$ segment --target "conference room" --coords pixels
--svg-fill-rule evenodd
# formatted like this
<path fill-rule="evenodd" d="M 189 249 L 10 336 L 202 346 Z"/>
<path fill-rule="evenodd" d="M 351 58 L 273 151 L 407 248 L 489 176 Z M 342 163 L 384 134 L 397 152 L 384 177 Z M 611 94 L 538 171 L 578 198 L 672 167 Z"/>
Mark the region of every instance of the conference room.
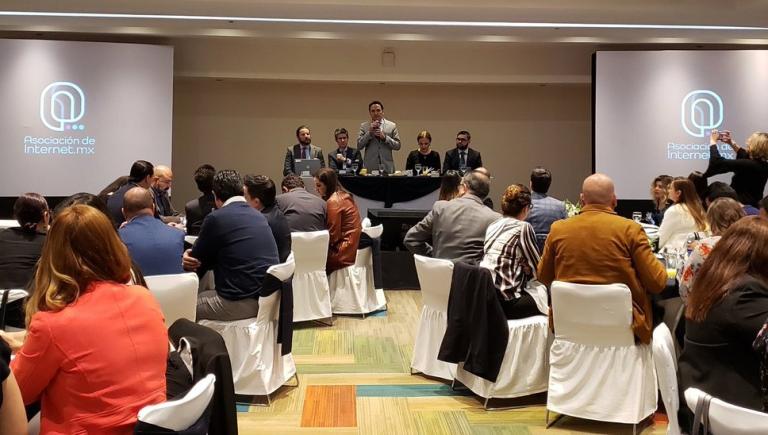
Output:
<path fill-rule="evenodd" d="M 764 7 L 758 1 L 727 8 L 717 2 L 495 1 L 466 3 L 437 0 L 375 2 L 310 0 L 283 2 L 210 1 L 42 2 L 9 1 L 0 6 L 0 147 L 0 289 L 2 340 L 10 347 L 0 405 L 0 434 L 36 424 L 40 433 L 94 432 L 125 433 L 159 427 L 173 433 L 198 426 L 199 433 L 645 433 L 692 433 L 694 423 L 706 423 L 711 433 L 764 433 L 765 296 L 760 264 L 768 149 L 765 67 L 768 57 Z M 61 360 L 48 361 L 49 384 L 40 386 L 47 374 L 30 356 L 44 331 L 79 326 L 87 343 L 112 342 L 84 367 L 134 364 L 139 377 L 115 368 L 109 376 L 84 373 L 61 384 L 76 357 L 66 354 L 73 337 L 60 341 Z M 125 290 L 133 305 L 106 302 L 92 311 L 113 326 L 61 320 L 93 299 L 94 275 L 105 295 Z M 717 370 L 750 374 L 725 391 L 714 387 L 702 360 L 724 360 Z M 719 283 L 723 270 L 735 270 L 713 301 L 701 299 L 699 272 Z M 231 220 L 251 216 L 248 236 L 267 242 L 237 248 Z M 295 228 L 293 213 L 306 220 L 313 213 L 291 206 L 314 200 L 321 227 Z M 712 336 L 706 327 L 717 313 L 732 321 L 733 335 Z M 251 305 L 226 308 L 230 288 L 248 286 Z M 56 409 L 56 394 L 97 398 L 78 407 Z M 54 273 L 63 267 L 92 271 L 71 283 Z M 199 315 L 203 295 L 215 310 L 219 302 L 228 315 Z M 88 392 L 86 379 L 114 379 L 114 386 Z M 102 216 L 91 214 L 100 197 L 113 231 L 105 233 Z M 247 273 L 245 263 L 258 269 L 249 285 L 226 273 Z M 130 336 L 141 328 L 142 350 L 114 338 Z M 101 239 L 76 239 L 78 221 Z M 151 246 L 140 256 L 128 233 Z"/>

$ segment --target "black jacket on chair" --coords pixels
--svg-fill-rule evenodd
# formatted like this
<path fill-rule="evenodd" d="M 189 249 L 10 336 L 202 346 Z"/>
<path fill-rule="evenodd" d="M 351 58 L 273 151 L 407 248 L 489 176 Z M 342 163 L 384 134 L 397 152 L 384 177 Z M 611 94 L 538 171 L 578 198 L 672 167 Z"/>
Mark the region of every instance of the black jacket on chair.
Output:
<path fill-rule="evenodd" d="M 447 313 L 447 327 L 438 356 L 439 360 L 452 363 L 464 362 L 463 369 L 490 382 L 495 382 L 498 376 L 507 346 L 509 335 L 507 320 L 498 298 L 491 272 L 487 269 L 457 261 L 454 266 Z"/>

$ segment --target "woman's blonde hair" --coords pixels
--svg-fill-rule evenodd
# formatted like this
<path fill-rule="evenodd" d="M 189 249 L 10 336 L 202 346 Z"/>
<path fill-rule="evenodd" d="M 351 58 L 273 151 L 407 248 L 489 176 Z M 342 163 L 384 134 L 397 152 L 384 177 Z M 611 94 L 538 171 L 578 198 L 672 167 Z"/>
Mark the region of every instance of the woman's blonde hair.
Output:
<path fill-rule="evenodd" d="M 39 311 L 58 311 L 75 301 L 90 284 L 96 281 L 112 281 L 122 283 L 129 281 L 131 262 L 127 249 L 118 236 L 109 218 L 97 209 L 86 205 L 75 205 L 66 209 L 57 216 L 47 235 L 34 280 L 33 294 L 26 306 L 26 321 L 28 326 L 33 315 Z"/>
<path fill-rule="evenodd" d="M 755 132 L 747 139 L 747 143 L 749 152 L 751 158 L 759 160 L 768 160 L 768 133 L 762 132 Z"/>

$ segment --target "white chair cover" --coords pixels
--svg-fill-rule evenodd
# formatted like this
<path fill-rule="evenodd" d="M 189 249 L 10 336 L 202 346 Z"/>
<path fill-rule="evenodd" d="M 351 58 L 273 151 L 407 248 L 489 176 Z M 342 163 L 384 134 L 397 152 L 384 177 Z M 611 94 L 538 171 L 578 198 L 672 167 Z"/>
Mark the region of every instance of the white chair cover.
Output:
<path fill-rule="evenodd" d="M 762 435 L 768 433 L 768 414 L 737 406 L 713 397 L 710 404 L 709 411 L 709 432 L 714 435 Z M 687 405 L 694 413 L 698 402 L 708 395 L 704 392 L 695 388 L 687 388 L 684 393 Z"/>
<path fill-rule="evenodd" d="M 297 373 L 292 354 L 282 355 L 281 345 L 277 343 L 277 335 L 280 301 L 280 292 L 278 291 L 269 296 L 259 298 L 259 311 L 256 318 L 252 318 L 229 322 L 222 321 L 202 320 L 198 323 L 215 330 L 221 334 L 225 342 L 230 358 L 232 368 L 235 393 L 242 395 L 268 395 L 276 390 Z M 290 276 L 294 269 L 294 259 L 292 253 L 285 263 L 270 267 L 267 273 L 276 277 Z"/>
<path fill-rule="evenodd" d="M 294 322 L 332 318 L 331 302 L 328 279 L 326 273 L 326 266 L 329 238 L 328 230 L 313 232 L 292 232 L 292 247 L 295 257 L 296 266 L 293 281 L 294 311 Z"/>
<path fill-rule="evenodd" d="M 421 290 L 423 304 L 415 338 L 411 366 L 412 370 L 431 376 L 452 381 L 456 374 L 456 364 L 449 363 L 436 359 L 447 327 L 447 309 L 454 264 L 448 260 L 431 258 L 419 255 L 414 255 L 415 264 Z"/>
<path fill-rule="evenodd" d="M 378 224 L 380 225 L 363 227 L 363 232 L 373 239 L 380 238 L 383 232 L 383 224 Z M 370 225 L 370 220 L 369 223 Z"/>
<path fill-rule="evenodd" d="M 0 229 L 10 228 L 14 227 L 18 227 L 19 225 L 18 221 L 14 219 L 10 220 L 2 219 L 4 220 L 0 220 Z"/>
<path fill-rule="evenodd" d="M 332 310 L 334 314 L 366 314 L 383 309 L 387 305 L 383 289 L 375 289 L 372 261 L 372 249 L 368 247 L 357 251 L 355 264 L 332 272 L 328 278 L 331 291 L 331 298 Z"/>
<path fill-rule="evenodd" d="M 372 223 L 370 219 L 371 218 L 366 217 L 362 220 L 361 225 L 363 229 L 370 227 L 371 227 Z"/>
<path fill-rule="evenodd" d="M 630 290 L 625 284 L 599 285 L 573 284 L 555 281 L 551 287 L 553 317 L 555 330 L 555 338 L 550 351 L 550 370 L 547 409 L 567 415 L 594 420 L 630 424 L 636 424 L 654 412 L 657 406 L 657 385 L 650 345 L 635 345 L 632 330 L 632 306 Z"/>
<path fill-rule="evenodd" d="M 666 325 L 662 323 L 654 329 L 652 343 L 653 357 L 659 388 L 669 421 L 667 431 L 667 435 L 678 435 L 681 433 L 677 416 L 679 405 L 679 400 L 677 378 L 677 367 L 675 355 L 675 349 L 671 333 Z"/>
<path fill-rule="evenodd" d="M 456 379 L 479 396 L 487 399 L 496 398 L 513 398 L 526 396 L 547 391 L 548 385 L 549 363 L 547 355 L 549 342 L 548 331 L 548 321 L 546 316 L 534 316 L 522 319 L 508 320 L 509 334 L 509 339 L 498 377 L 494 383 L 468 372 L 463 369 L 463 363 L 459 363 L 456 373 Z"/>
<path fill-rule="evenodd" d="M 159 404 L 146 406 L 139 411 L 137 420 L 174 431 L 182 431 L 187 429 L 193 425 L 203 414 L 207 408 L 212 398 L 216 379 L 214 374 L 209 374 L 199 381 L 180 399 L 164 402 Z"/>
<path fill-rule="evenodd" d="M 181 273 L 183 274 L 166 275 L 146 276 L 145 280 L 150 291 L 159 303 L 165 318 L 166 327 L 170 327 L 174 322 L 180 318 L 184 318 L 194 322 L 196 318 L 196 310 L 198 286 L 199 284 L 197 275 L 194 273 Z"/>

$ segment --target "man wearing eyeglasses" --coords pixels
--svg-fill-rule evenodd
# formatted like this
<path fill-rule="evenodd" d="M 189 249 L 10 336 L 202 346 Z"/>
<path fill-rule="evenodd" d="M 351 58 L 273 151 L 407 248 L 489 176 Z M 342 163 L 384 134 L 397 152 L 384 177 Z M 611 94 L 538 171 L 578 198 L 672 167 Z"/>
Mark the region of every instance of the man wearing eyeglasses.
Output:
<path fill-rule="evenodd" d="M 470 132 L 462 130 L 457 133 L 456 140 L 456 148 L 446 152 L 443 165 L 443 171 L 451 170 L 465 172 L 469 170 L 473 170 L 483 166 L 480 152 L 469 148 L 471 140 Z"/>
<path fill-rule="evenodd" d="M 171 204 L 169 194 L 173 179 L 173 173 L 170 167 L 162 165 L 156 165 L 154 169 L 152 180 L 151 192 L 154 200 L 156 213 L 163 221 L 168 222 L 177 221 L 178 212 L 174 210 Z"/>

